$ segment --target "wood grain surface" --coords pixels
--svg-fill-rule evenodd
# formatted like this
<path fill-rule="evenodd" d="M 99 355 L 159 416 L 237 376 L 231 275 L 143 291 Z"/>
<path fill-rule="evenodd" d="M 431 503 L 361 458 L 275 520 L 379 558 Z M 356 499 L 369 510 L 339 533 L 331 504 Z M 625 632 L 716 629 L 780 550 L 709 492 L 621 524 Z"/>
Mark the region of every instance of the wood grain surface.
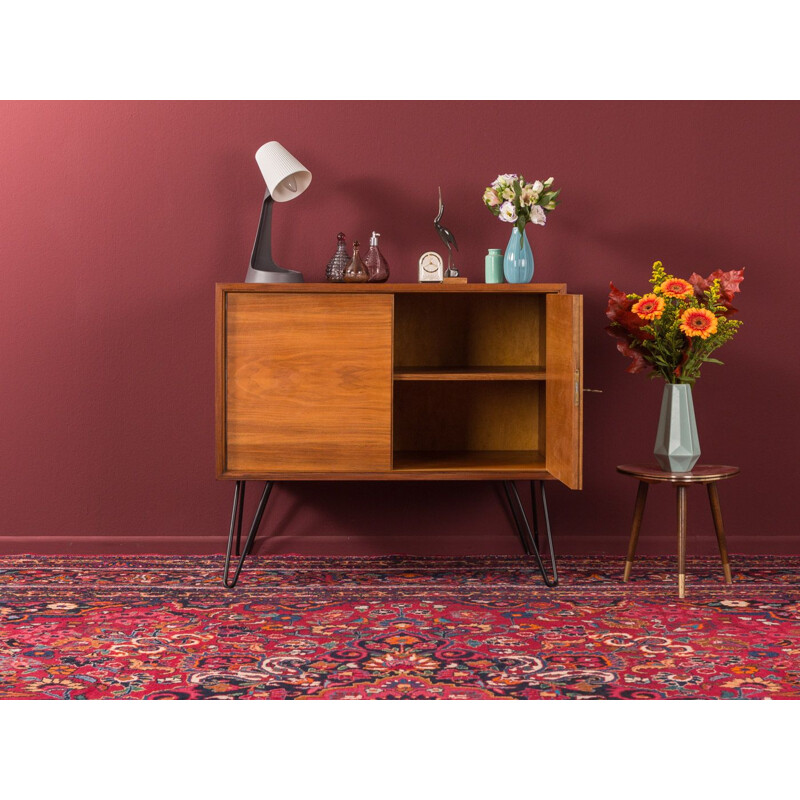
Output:
<path fill-rule="evenodd" d="M 217 363 L 217 477 L 241 480 L 445 480 L 556 479 L 580 489 L 582 464 L 582 298 L 566 295 L 563 284 L 515 285 L 455 284 L 448 287 L 415 284 L 371 285 L 311 284 L 275 285 L 223 284 L 217 285 Z"/>
<path fill-rule="evenodd" d="M 481 283 L 453 284 L 418 283 L 367 283 L 363 284 L 341 283 L 302 283 L 272 284 L 222 283 L 216 287 L 223 292 L 274 294 L 288 293 L 293 294 L 315 293 L 334 294 L 344 293 L 367 294 L 427 294 L 487 294 L 511 295 L 565 293 L 566 285 L 562 283 L 544 284 L 485 284 Z"/>
<path fill-rule="evenodd" d="M 491 367 L 483 367 L 454 367 L 450 368 L 440 367 L 401 367 L 394 369 L 394 381 L 542 381 L 546 380 L 545 367 L 525 367 L 521 366 Z"/>
<path fill-rule="evenodd" d="M 391 466 L 392 332 L 392 296 L 379 296 L 228 292 L 226 318 L 225 423 L 226 450 L 225 471 L 255 473 L 282 471 L 387 471 Z"/>
<path fill-rule="evenodd" d="M 697 465 L 689 472 L 672 472 L 661 470 L 658 466 L 637 464 L 633 465 L 618 465 L 616 471 L 650 483 L 671 483 L 675 484 L 706 483 L 730 478 L 740 473 L 739 467 L 723 465 Z"/>
<path fill-rule="evenodd" d="M 582 295 L 559 295 L 548 295 L 546 299 L 546 362 L 548 379 L 546 383 L 546 423 L 545 446 L 547 470 L 571 489 L 582 489 L 583 433 L 583 364 Z"/>
<path fill-rule="evenodd" d="M 395 299 L 395 368 L 436 367 L 446 368 L 541 367 L 544 363 L 544 295 L 537 293 L 484 293 L 460 294 L 430 292 L 398 294 Z"/>
<path fill-rule="evenodd" d="M 463 382 L 433 381 L 429 382 L 395 382 L 394 397 L 394 450 L 399 451 L 541 451 L 539 419 L 543 403 L 544 383 L 535 381 L 525 382 Z"/>
<path fill-rule="evenodd" d="M 460 471 L 463 477 L 470 473 L 492 472 L 502 474 L 524 471 L 528 472 L 545 471 L 544 455 L 540 452 L 531 450 L 518 451 L 508 450 L 495 451 L 485 450 L 481 451 L 397 451 L 394 457 L 394 469 L 407 473 L 420 472 L 441 472 Z M 497 474 L 494 479 L 499 479 Z"/>

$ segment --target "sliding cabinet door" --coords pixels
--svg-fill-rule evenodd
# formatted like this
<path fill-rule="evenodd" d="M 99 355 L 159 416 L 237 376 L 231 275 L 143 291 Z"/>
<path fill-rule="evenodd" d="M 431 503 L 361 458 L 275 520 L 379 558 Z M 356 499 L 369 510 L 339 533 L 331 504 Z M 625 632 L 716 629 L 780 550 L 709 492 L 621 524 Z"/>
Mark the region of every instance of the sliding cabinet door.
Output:
<path fill-rule="evenodd" d="M 367 472 L 391 469 L 392 333 L 393 296 L 279 292 L 257 293 L 228 291 L 222 312 L 224 320 L 224 409 L 217 422 L 224 425 L 222 464 L 222 474 L 279 474 L 313 472 Z"/>

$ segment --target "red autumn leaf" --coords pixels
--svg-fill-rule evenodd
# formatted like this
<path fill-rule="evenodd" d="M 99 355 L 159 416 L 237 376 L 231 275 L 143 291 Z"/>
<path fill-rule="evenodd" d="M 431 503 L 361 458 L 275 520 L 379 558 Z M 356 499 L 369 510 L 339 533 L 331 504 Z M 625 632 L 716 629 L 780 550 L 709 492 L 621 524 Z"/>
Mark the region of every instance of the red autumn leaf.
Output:
<path fill-rule="evenodd" d="M 610 336 L 621 339 L 627 342 L 632 338 L 642 341 L 647 341 L 654 340 L 655 336 L 649 332 L 643 329 L 633 331 L 629 331 L 619 325 L 613 324 L 604 328 Z"/>
<path fill-rule="evenodd" d="M 617 322 L 619 314 L 626 311 L 629 311 L 633 304 L 633 300 L 629 299 L 625 293 L 615 287 L 611 281 L 607 310 L 606 311 L 607 317 L 613 322 Z"/>
<path fill-rule="evenodd" d="M 640 339 L 653 339 L 653 335 L 641 329 L 649 322 L 630 311 L 634 303 L 626 294 L 616 288 L 611 282 L 606 315 L 613 324 L 621 326 L 630 334 Z"/>
<path fill-rule="evenodd" d="M 723 295 L 728 302 L 732 302 L 734 294 L 740 292 L 739 284 L 744 280 L 744 268 L 737 270 L 732 270 L 725 272 L 718 270 L 721 289 Z"/>
<path fill-rule="evenodd" d="M 617 349 L 623 355 L 632 359 L 632 363 L 627 367 L 626 372 L 633 374 L 638 373 L 653 368 L 647 362 L 643 354 L 639 351 L 630 347 L 626 341 L 621 340 L 617 342 Z"/>
<path fill-rule="evenodd" d="M 714 280 L 720 280 L 720 301 L 727 309 L 726 314 L 734 313 L 736 309 L 732 308 L 733 294 L 740 292 L 739 285 L 744 278 L 743 269 L 724 272 L 720 269 L 714 271 L 705 279 L 695 273 L 688 279 L 694 288 L 696 297 L 700 300 L 704 299 L 704 294 L 710 287 Z"/>

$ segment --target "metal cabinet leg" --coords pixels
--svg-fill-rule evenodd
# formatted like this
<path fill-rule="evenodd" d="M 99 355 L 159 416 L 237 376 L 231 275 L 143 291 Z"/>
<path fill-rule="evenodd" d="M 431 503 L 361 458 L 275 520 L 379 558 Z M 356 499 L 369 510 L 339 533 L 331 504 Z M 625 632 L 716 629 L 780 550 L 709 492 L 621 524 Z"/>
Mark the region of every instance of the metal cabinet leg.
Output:
<path fill-rule="evenodd" d="M 512 499 L 511 491 L 509 486 L 514 484 L 508 481 L 502 483 L 509 506 L 511 510 L 517 532 L 526 555 L 530 555 L 532 552 L 528 537 L 523 528 L 521 527 L 517 518 L 517 514 L 514 502 Z M 534 509 L 534 517 L 537 515 Z M 532 490 L 532 499 L 533 497 L 533 488 Z"/>
<path fill-rule="evenodd" d="M 538 511 L 536 493 L 537 482 L 533 481 L 530 481 L 530 492 L 532 515 L 533 537 L 534 543 L 538 550 L 539 547 L 539 538 Z M 542 498 L 544 503 L 544 484 L 540 480 L 539 487 L 542 493 Z M 546 505 L 545 507 L 545 515 L 546 513 Z"/>
<path fill-rule="evenodd" d="M 246 485 L 246 481 L 237 481 L 234 496 L 234 509 L 233 514 L 237 517 L 236 528 L 235 555 L 240 557 L 241 534 L 245 494 Z M 234 520 L 232 517 L 231 526 L 233 529 Z"/>
<path fill-rule="evenodd" d="M 236 556 L 240 553 L 240 543 L 242 523 L 245 485 L 245 481 L 237 481 L 235 487 L 230 529 L 224 568 L 223 581 L 225 587 L 231 589 L 236 585 L 246 557 L 251 551 L 261 520 L 275 482 L 269 480 L 265 486 L 254 517 L 244 548 L 241 553 L 237 567 L 231 579 L 229 574 L 231 555 L 235 538 L 236 544 Z"/>
<path fill-rule="evenodd" d="M 558 575 L 553 545 L 545 492 L 544 481 L 531 481 L 531 491 L 533 518 L 533 531 L 528 520 L 514 481 L 504 481 L 504 487 L 518 533 L 528 554 L 533 554 L 535 558 L 545 584 L 550 587 L 558 586 Z M 552 569 L 552 580 L 547 574 L 539 552 L 538 541 L 538 512 L 534 490 L 534 484 L 538 484 Z"/>

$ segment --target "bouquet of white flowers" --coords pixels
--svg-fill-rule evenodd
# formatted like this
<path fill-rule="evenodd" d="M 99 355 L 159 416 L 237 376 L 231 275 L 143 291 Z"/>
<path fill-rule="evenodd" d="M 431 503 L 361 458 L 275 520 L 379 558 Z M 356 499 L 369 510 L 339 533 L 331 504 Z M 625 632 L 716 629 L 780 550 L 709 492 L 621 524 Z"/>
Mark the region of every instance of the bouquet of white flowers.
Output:
<path fill-rule="evenodd" d="M 537 180 L 532 183 L 526 183 L 523 175 L 511 174 L 501 174 L 485 191 L 483 197 L 484 202 L 494 216 L 513 224 L 522 232 L 529 222 L 544 226 L 546 222 L 546 214 L 555 209 L 560 191 L 552 189 L 553 177 L 548 178 L 545 182 Z"/>

